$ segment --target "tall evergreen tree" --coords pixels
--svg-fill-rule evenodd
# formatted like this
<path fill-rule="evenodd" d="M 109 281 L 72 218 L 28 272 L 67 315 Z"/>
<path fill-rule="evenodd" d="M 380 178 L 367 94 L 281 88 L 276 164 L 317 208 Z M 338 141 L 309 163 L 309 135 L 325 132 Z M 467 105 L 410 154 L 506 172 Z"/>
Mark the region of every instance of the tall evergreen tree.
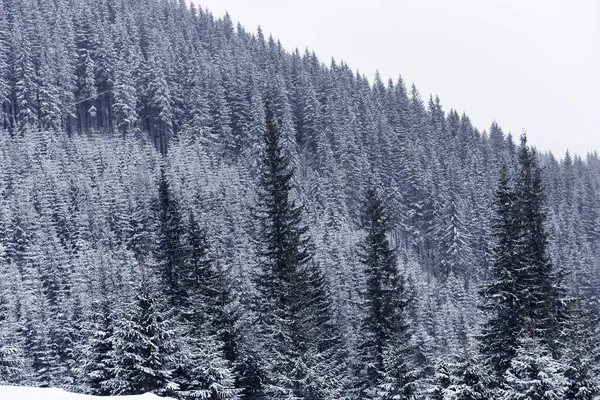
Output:
<path fill-rule="evenodd" d="M 255 303 L 255 309 L 258 319 L 261 354 L 268 379 L 264 387 L 268 398 L 279 399 L 328 399 L 341 398 L 340 388 L 343 377 L 336 366 L 339 362 L 337 333 L 331 318 L 331 304 L 326 283 L 318 267 L 313 261 L 312 247 L 307 233 L 308 229 L 303 223 L 301 209 L 292 198 L 292 183 L 293 171 L 289 166 L 289 160 L 281 144 L 281 134 L 269 107 L 266 114 L 266 126 L 262 158 L 258 204 L 256 213 L 259 223 L 258 249 L 259 259 L 259 273 L 255 282 L 258 293 Z"/>
<path fill-rule="evenodd" d="M 566 389 L 564 395 L 565 399 L 577 400 L 592 399 L 596 396 L 600 395 L 600 382 L 597 380 L 599 369 L 594 365 L 600 356 L 598 345 L 598 338 L 594 337 L 594 333 L 592 332 L 593 320 L 582 304 L 582 299 L 576 298 L 571 307 L 570 321 L 568 330 L 569 338 L 569 342 L 566 347 L 562 352 L 562 361 L 565 366 L 564 375 L 567 381 Z"/>
<path fill-rule="evenodd" d="M 525 329 L 530 330 L 529 335 L 539 338 L 545 344 L 557 355 L 560 345 L 559 338 L 566 316 L 566 310 L 562 301 L 564 297 L 561 271 L 555 267 L 549 257 L 548 248 L 548 235 L 546 227 L 545 196 L 542 181 L 541 171 L 537 161 L 535 152 L 528 146 L 525 134 L 522 134 L 519 152 L 519 179 L 516 186 L 518 203 L 518 212 L 517 217 L 521 222 L 521 247 L 519 251 L 519 255 L 521 266 L 518 273 L 519 297 L 522 313 L 525 317 Z"/>
<path fill-rule="evenodd" d="M 554 359 L 560 354 L 561 338 L 566 319 L 566 310 L 562 301 L 561 275 L 555 270 L 548 256 L 548 242 L 545 224 L 544 197 L 540 169 L 537 164 L 535 154 L 527 145 L 526 138 L 523 134 L 519 151 L 519 169 L 515 188 L 510 188 L 506 170 L 502 169 L 500 183 L 496 196 L 497 218 L 495 222 L 495 234 L 498 240 L 496 248 L 491 280 L 484 288 L 482 292 L 485 297 L 485 309 L 489 315 L 481 337 L 481 349 L 487 364 L 494 373 L 493 383 L 500 384 L 507 377 L 506 373 L 517 354 L 526 357 L 530 356 L 531 342 L 539 343 L 552 352 Z M 528 349 L 520 348 L 527 342 Z"/>
<path fill-rule="evenodd" d="M 518 338 L 522 331 L 523 319 L 520 309 L 521 305 L 515 293 L 515 288 L 518 283 L 520 262 L 518 253 L 521 245 L 521 223 L 517 217 L 517 199 L 515 191 L 511 184 L 505 167 L 501 172 L 501 176 L 495 198 L 495 206 L 497 215 L 493 222 L 494 235 L 498 241 L 494 249 L 494 261 L 491 267 L 491 279 L 484 287 L 482 291 L 484 298 L 484 309 L 488 316 L 480 338 L 481 348 L 485 363 L 491 370 L 493 374 L 492 382 L 499 383 L 511 360 L 516 353 Z"/>
<path fill-rule="evenodd" d="M 183 241 L 184 228 L 178 201 L 172 192 L 168 178 L 163 167 L 161 172 L 158 184 L 158 197 L 154 205 L 156 215 L 157 227 L 157 240 L 154 254 L 159 272 L 163 280 L 165 292 L 171 305 L 176 306 L 182 305 L 187 295 L 182 284 L 182 275 L 185 261 L 186 253 Z"/>
<path fill-rule="evenodd" d="M 516 354 L 505 374 L 503 388 L 498 391 L 498 398 L 504 400 L 553 400 L 564 399 L 567 381 L 564 376 L 564 365 L 553 358 L 547 346 L 542 342 L 530 337 L 521 338 Z"/>
<path fill-rule="evenodd" d="M 404 277 L 399 271 L 395 250 L 391 248 L 387 235 L 389 227 L 383 204 L 374 188 L 370 186 L 367 191 L 365 209 L 362 222 L 366 235 L 360 247 L 360 260 L 363 265 L 366 279 L 366 290 L 364 296 L 364 318 L 361 329 L 362 339 L 359 346 L 360 361 L 357 373 L 357 389 L 360 398 L 409 398 L 416 394 L 413 355 L 411 344 L 411 333 L 407 317 L 408 307 L 410 300 Z M 379 387 L 379 393 L 374 389 Z"/>
<path fill-rule="evenodd" d="M 155 292 L 155 285 L 150 277 L 145 276 L 149 272 L 142 272 L 142 278 L 135 289 L 135 297 L 126 313 L 120 316 L 115 328 L 113 345 L 108 362 L 112 365 L 111 376 L 104 385 L 114 395 L 130 395 L 147 393 L 151 392 L 156 394 L 163 395 L 176 391 L 178 387 L 173 381 L 173 372 L 176 350 L 174 338 L 175 333 L 172 320 L 168 318 L 168 314 L 162 309 L 160 300 Z"/>
<path fill-rule="evenodd" d="M 102 396 L 107 396 L 113 393 L 113 389 L 106 385 L 113 376 L 115 365 L 112 364 L 111 354 L 114 350 L 115 334 L 115 306 L 108 284 L 108 280 L 104 266 L 100 266 L 101 270 L 99 276 L 97 295 L 100 297 L 93 301 L 90 316 L 84 323 L 82 332 L 84 339 L 76 352 L 78 361 L 75 373 L 77 380 L 75 386 L 82 387 L 83 391 L 93 395 Z"/>
<path fill-rule="evenodd" d="M 0 275 L 1 282 L 0 283 L 0 384 L 13 383 L 18 383 L 23 377 L 23 354 L 17 333 L 18 324 L 15 320 L 14 312 L 12 303 L 11 286 L 16 284 L 14 274 L 17 270 L 12 266 L 3 264 L 4 271 Z M 4 254 L 4 249 L 0 245 L 0 254 Z"/>
<path fill-rule="evenodd" d="M 209 254 L 209 247 L 205 232 L 191 213 L 187 230 L 187 255 L 185 268 L 182 273 L 182 288 L 186 295 L 181 306 L 182 319 L 187 331 L 184 339 L 187 355 L 184 356 L 176 376 L 180 389 L 178 395 L 185 398 L 231 399 L 238 398 L 240 390 L 236 388 L 237 375 L 234 370 L 238 364 L 237 339 L 233 319 L 228 316 L 228 308 L 230 295 L 223 275 L 216 268 Z"/>

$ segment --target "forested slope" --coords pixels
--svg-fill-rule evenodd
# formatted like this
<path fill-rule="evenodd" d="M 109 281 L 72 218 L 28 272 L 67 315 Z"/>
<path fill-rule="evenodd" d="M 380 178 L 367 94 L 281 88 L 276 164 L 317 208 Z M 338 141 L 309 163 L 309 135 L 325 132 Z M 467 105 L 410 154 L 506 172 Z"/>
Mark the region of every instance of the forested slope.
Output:
<path fill-rule="evenodd" d="M 162 395 L 270 398 L 387 398 L 393 375 L 364 373 L 365 345 L 365 326 L 372 304 L 367 245 L 370 230 L 382 230 L 396 269 L 386 276 L 403 290 L 390 308 L 401 309 L 406 328 L 403 353 L 385 353 L 387 372 L 401 358 L 415 396 L 445 398 L 464 388 L 465 366 L 477 365 L 481 348 L 477 338 L 488 319 L 480 292 L 494 276 L 498 259 L 495 223 L 501 169 L 517 187 L 523 178 L 525 144 L 520 146 L 494 122 L 486 131 L 477 130 L 466 115 L 444 109 L 438 97 L 426 99 L 399 78 L 385 83 L 378 75 L 372 83 L 345 64 L 331 61 L 327 67 L 310 52 L 287 52 L 274 39 L 233 26 L 229 17 L 217 21 L 206 11 L 187 7 L 184 1 L 152 0 L 0 0 L 0 91 L 2 130 L 0 137 L 1 244 L 0 315 L 0 380 L 12 383 L 58 386 L 96 394 L 133 394 L 148 390 Z M 563 298 L 572 317 L 567 326 L 577 326 L 588 353 L 583 363 L 597 366 L 600 275 L 600 160 L 597 156 L 534 154 L 530 157 L 542 167 L 544 226 L 549 235 L 547 256 L 562 277 Z M 292 279 L 281 285 L 301 294 L 305 283 L 318 301 L 301 303 L 278 299 L 268 286 L 269 274 L 268 204 L 292 209 L 283 226 L 301 243 L 284 254 L 298 264 L 287 276 L 310 277 L 304 284 Z M 264 327 L 293 320 L 311 327 L 305 335 L 282 339 Z M 288 183 L 264 176 L 269 160 L 290 173 Z M 364 216 L 377 211 L 379 195 L 387 224 L 368 228 Z M 395 323 L 379 339 L 389 341 L 391 333 L 405 329 Z M 275 139 L 287 156 L 275 157 Z M 266 104 L 273 114 L 268 136 Z M 275 304 L 281 304 L 281 313 L 267 314 Z M 295 367 L 275 368 L 301 358 Z M 325 353 L 338 369 L 322 362 Z M 149 363 L 135 369 L 140 356 Z M 302 316 L 302 307 L 317 314 Z M 265 157 L 271 139 L 273 154 Z M 367 188 L 375 190 L 369 204 Z"/>

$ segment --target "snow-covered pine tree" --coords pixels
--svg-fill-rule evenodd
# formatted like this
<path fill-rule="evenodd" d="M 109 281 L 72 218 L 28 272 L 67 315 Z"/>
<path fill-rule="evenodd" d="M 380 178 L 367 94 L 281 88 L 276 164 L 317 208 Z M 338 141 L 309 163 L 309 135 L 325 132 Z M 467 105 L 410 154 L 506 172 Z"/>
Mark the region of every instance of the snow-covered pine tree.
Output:
<path fill-rule="evenodd" d="M 399 271 L 395 250 L 391 248 L 387 235 L 389 229 L 387 216 L 382 201 L 374 188 L 370 186 L 367 190 L 364 213 L 362 222 L 365 235 L 360 247 L 360 260 L 364 267 L 364 274 L 366 278 L 366 289 L 364 295 L 364 317 L 361 328 L 362 339 L 359 344 L 360 363 L 356 375 L 356 390 L 359 398 L 380 398 L 384 399 L 409 398 L 417 393 L 414 383 L 417 379 L 411 342 L 411 332 L 407 315 L 410 298 L 403 273 Z"/>
<path fill-rule="evenodd" d="M 567 318 L 567 311 L 563 300 L 565 296 L 562 284 L 562 270 L 553 265 L 548 253 L 548 235 L 546 227 L 545 196 L 542 180 L 541 170 L 538 163 L 535 151 L 528 146 L 526 136 L 523 132 L 518 154 L 520 167 L 516 187 L 517 202 L 518 206 L 516 217 L 520 224 L 522 245 L 517 249 L 520 265 L 517 273 L 518 279 L 515 294 L 520 302 L 521 314 L 525 316 L 525 329 L 529 330 L 528 335 L 540 338 L 541 342 L 547 345 L 555 356 L 560 353 L 561 344 L 560 335 Z"/>
<path fill-rule="evenodd" d="M 519 169 L 515 188 L 510 187 L 506 169 L 501 170 L 501 178 L 496 196 L 497 218 L 494 224 L 497 242 L 491 280 L 482 291 L 485 303 L 484 307 L 489 316 L 480 338 L 485 364 L 490 367 L 493 374 L 492 384 L 499 385 L 506 376 L 505 372 L 516 355 L 520 342 L 535 340 L 552 352 L 552 356 L 557 359 L 565 343 L 561 334 L 567 320 L 567 316 L 560 273 L 553 266 L 548 256 L 548 237 L 545 225 L 544 192 L 535 154 L 527 145 L 526 137 L 523 133 L 519 150 Z"/>
<path fill-rule="evenodd" d="M 238 363 L 237 345 L 238 338 L 235 333 L 234 322 L 228 315 L 229 309 L 227 308 L 230 296 L 224 276 L 216 267 L 209 253 L 209 244 L 204 231 L 191 212 L 187 229 L 187 254 L 181 280 L 182 290 L 185 294 L 181 306 L 181 319 L 186 332 L 181 338 L 182 345 L 177 368 L 174 377 L 179 387 L 178 396 L 183 398 L 238 399 L 241 391 L 234 368 Z"/>
<path fill-rule="evenodd" d="M 35 108 L 36 103 L 35 96 L 36 89 L 35 84 L 36 74 L 31 53 L 31 43 L 27 33 L 26 23 L 22 20 L 21 16 L 17 15 L 13 17 L 10 41 L 11 68 L 10 72 L 12 86 L 11 95 L 11 128 L 23 132 L 37 127 L 38 120 Z"/>
<path fill-rule="evenodd" d="M 514 293 L 520 267 L 518 252 L 521 245 L 521 223 L 517 217 L 517 199 L 515 191 L 510 182 L 507 170 L 503 167 L 495 198 L 495 206 L 497 215 L 493 222 L 494 235 L 498 241 L 494 249 L 494 261 L 491 267 L 491 279 L 483 288 L 481 293 L 484 298 L 483 308 L 488 317 L 483 327 L 480 338 L 480 350 L 483 356 L 483 362 L 489 369 L 492 376 L 491 382 L 496 385 L 500 384 L 501 378 L 508 367 L 516 352 L 518 339 L 522 333 L 523 325 L 523 319 L 519 300 Z"/>
<path fill-rule="evenodd" d="M 177 388 L 176 392 L 172 390 L 167 392 L 180 399 L 221 399 L 234 400 L 241 399 L 242 389 L 236 387 L 236 376 L 233 369 L 224 356 L 222 343 L 216 336 L 208 334 L 205 329 L 196 329 L 192 327 L 187 333 L 178 339 L 181 351 L 175 363 L 175 368 L 173 374 L 173 381 Z"/>
<path fill-rule="evenodd" d="M 594 399 L 594 396 L 600 395 L 600 383 L 597 378 L 600 371 L 595 367 L 596 361 L 600 356 L 600 348 L 598 348 L 598 339 L 594 337 L 593 331 L 593 318 L 589 315 L 589 311 L 585 309 L 581 298 L 576 297 L 571 303 L 568 327 L 563 334 L 569 335 L 569 341 L 566 348 L 562 349 L 562 356 L 561 360 L 565 367 L 564 375 L 567 381 L 567 386 L 564 395 L 565 399 L 575 400 Z"/>
<path fill-rule="evenodd" d="M 19 383 L 23 378 L 24 366 L 23 351 L 21 347 L 20 338 L 17 332 L 18 324 L 14 307 L 14 303 L 17 299 L 13 291 L 18 282 L 16 269 L 14 265 L 4 264 L 4 248 L 0 244 L 0 258 L 3 270 L 0 273 L 0 384 L 12 384 Z"/>
<path fill-rule="evenodd" d="M 263 387 L 269 399 L 339 399 L 344 377 L 338 367 L 341 362 L 336 329 L 332 321 L 331 306 L 327 285 L 313 259 L 312 248 L 302 217 L 302 210 L 292 197 L 292 180 L 293 174 L 288 157 L 282 146 L 282 137 L 272 112 L 268 106 L 266 116 L 266 128 L 264 136 L 264 149 L 262 153 L 259 196 L 255 214 L 259 222 L 257 242 L 259 258 L 259 270 L 255 283 L 258 293 L 254 307 L 257 319 L 261 361 L 267 373 L 267 379 Z"/>
<path fill-rule="evenodd" d="M 182 305 L 187 296 L 182 285 L 182 272 L 184 268 L 186 253 L 184 242 L 184 226 L 178 201 L 171 189 L 168 177 L 163 167 L 160 174 L 158 185 L 158 196 L 154 204 L 157 227 L 157 240 L 154 252 L 158 271 L 162 279 L 164 290 L 170 304 L 173 308 Z"/>
<path fill-rule="evenodd" d="M 113 388 L 109 386 L 110 380 L 114 378 L 115 367 L 112 356 L 114 349 L 116 316 L 118 312 L 109 286 L 109 282 L 104 265 L 100 265 L 96 294 L 97 298 L 91 301 L 90 315 L 82 325 L 82 334 L 83 338 L 76 351 L 77 361 L 75 372 L 77 379 L 75 386 L 79 389 L 87 393 L 98 396 L 107 396 L 113 393 Z"/>
<path fill-rule="evenodd" d="M 106 362 L 111 366 L 110 377 L 103 385 L 113 395 L 128 395 L 150 393 L 164 395 L 179 390 L 172 377 L 175 365 L 177 349 L 174 338 L 175 330 L 174 323 L 162 306 L 163 301 L 160 297 L 149 271 L 145 271 L 142 265 L 141 277 L 134 290 L 134 298 L 130 304 L 117 318 L 114 330 L 113 348 L 109 353 L 109 358 Z"/>
<path fill-rule="evenodd" d="M 497 398 L 504 400 L 555 400 L 564 399 L 567 381 L 564 375 L 565 366 L 553 358 L 548 346 L 541 341 L 530 337 L 526 337 L 519 340 L 519 344 L 515 355 L 510 362 L 510 366 L 505 373 L 503 387 L 495 391 Z"/>
<path fill-rule="evenodd" d="M 125 21 L 120 17 L 118 21 L 115 25 L 115 39 L 113 59 L 115 64 L 113 82 L 113 87 L 112 94 L 114 101 L 112 105 L 112 110 L 116 126 L 121 133 L 125 135 L 139 132 L 137 107 L 136 88 L 134 76 L 134 71 L 139 61 L 139 57 L 125 26 Z"/>

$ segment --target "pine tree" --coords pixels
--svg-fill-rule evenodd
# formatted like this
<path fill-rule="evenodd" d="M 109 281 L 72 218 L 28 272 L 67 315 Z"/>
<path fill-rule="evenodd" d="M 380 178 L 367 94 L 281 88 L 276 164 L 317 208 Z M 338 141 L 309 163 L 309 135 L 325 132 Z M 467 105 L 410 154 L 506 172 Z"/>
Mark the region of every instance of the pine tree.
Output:
<path fill-rule="evenodd" d="M 486 366 L 490 368 L 493 375 L 492 382 L 498 384 L 516 352 L 518 339 L 522 332 L 523 326 L 523 318 L 521 312 L 521 305 L 515 293 L 515 288 L 518 283 L 520 262 L 518 253 L 521 245 L 521 231 L 520 222 L 517 217 L 517 197 L 514 189 L 510 184 L 507 172 L 505 168 L 501 170 L 501 176 L 495 198 L 495 204 L 497 216 L 493 222 L 494 235 L 497 239 L 497 243 L 494 249 L 495 258 L 491 268 L 491 281 L 485 285 L 482 291 L 484 298 L 484 309 L 487 313 L 488 317 L 480 337 L 481 351 Z"/>
<path fill-rule="evenodd" d="M 181 348 L 186 350 L 181 352 L 174 371 L 174 382 L 178 390 L 170 392 L 179 399 L 229 399 L 233 400 L 240 399 L 241 389 L 235 387 L 235 375 L 229 363 L 224 357 L 222 349 L 222 344 L 217 338 L 206 333 L 201 338 L 192 330 L 190 335 L 182 339 Z"/>
<path fill-rule="evenodd" d="M 28 37 L 26 28 L 24 23 L 19 16 L 15 16 L 12 26 L 10 42 L 11 48 L 10 53 L 12 57 L 10 61 L 11 68 L 10 72 L 12 84 L 13 82 L 11 97 L 12 113 L 12 127 L 21 132 L 36 128 L 38 123 L 35 107 L 36 103 L 35 96 L 36 89 L 35 84 L 36 75 L 31 53 L 31 43 Z"/>
<path fill-rule="evenodd" d="M 221 291 L 224 290 L 219 276 L 213 265 L 213 261 L 210 257 L 209 253 L 208 242 L 205 231 L 201 228 L 193 213 L 191 213 L 189 219 L 186 238 L 187 240 L 187 254 L 181 280 L 182 290 L 188 295 L 183 300 L 188 308 L 185 312 L 191 313 L 190 318 L 205 319 L 216 320 L 221 298 Z"/>
<path fill-rule="evenodd" d="M 522 341 L 538 341 L 552 352 L 552 357 L 557 358 L 561 346 L 560 335 L 566 321 L 566 311 L 562 301 L 561 275 L 555 270 L 548 256 L 548 246 L 543 205 L 544 195 L 540 172 L 535 155 L 527 145 L 525 136 L 523 134 L 519 151 L 519 168 L 517 184 L 513 190 L 509 185 L 506 169 L 502 169 L 500 182 L 496 197 L 496 204 L 498 216 L 495 222 L 495 234 L 498 240 L 495 250 L 495 261 L 492 267 L 492 280 L 484 288 L 482 292 L 485 297 L 485 307 L 490 315 L 481 336 L 481 348 L 485 362 L 494 373 L 493 384 L 499 384 L 506 378 L 505 373 L 513 360 Z"/>
<path fill-rule="evenodd" d="M 158 184 L 158 197 L 154 204 L 154 209 L 156 214 L 157 230 L 157 241 L 154 254 L 159 272 L 164 284 L 164 289 L 171 306 L 178 306 L 183 304 L 187 295 L 182 284 L 182 272 L 184 268 L 186 253 L 183 241 L 184 228 L 178 201 L 174 196 L 166 173 L 163 167 Z"/>
<path fill-rule="evenodd" d="M 518 349 L 504 377 L 505 386 L 497 391 L 499 399 L 508 400 L 554 400 L 563 399 L 567 382 L 564 376 L 565 367 L 553 358 L 547 346 L 541 341 L 531 338 L 526 338 L 519 341 Z"/>
<path fill-rule="evenodd" d="M 566 310 L 561 300 L 564 296 L 562 285 L 562 276 L 560 270 L 553 266 L 548 253 L 548 234 L 545 226 L 546 218 L 544 207 L 545 196 L 542 181 L 541 170 L 538 165 L 535 153 L 529 147 L 524 133 L 521 138 L 521 145 L 519 149 L 519 179 L 516 187 L 518 202 L 517 218 L 521 220 L 521 247 L 519 251 L 519 259 L 521 267 L 518 273 L 518 280 L 517 284 L 522 286 L 516 292 L 521 302 L 521 310 L 525 317 L 525 329 L 530 330 L 529 334 L 538 338 L 556 354 L 560 346 L 559 339 L 562 326 L 566 319 Z"/>
<path fill-rule="evenodd" d="M 577 400 L 592 399 L 596 396 L 600 395 L 600 384 L 597 378 L 597 371 L 593 371 L 595 362 L 600 356 L 597 346 L 598 338 L 594 337 L 592 329 L 593 324 L 592 318 L 589 314 L 583 307 L 581 298 L 577 298 L 572 303 L 568 330 L 569 340 L 566 349 L 562 349 L 562 356 L 561 360 L 566 367 L 564 374 L 567 381 L 567 386 L 563 398 Z"/>
<path fill-rule="evenodd" d="M 407 319 L 407 308 L 410 301 L 403 275 L 399 272 L 395 252 L 391 247 L 387 238 L 388 228 L 388 220 L 381 200 L 373 187 L 369 187 L 367 191 L 363 224 L 366 235 L 360 247 L 360 260 L 363 265 L 366 278 L 366 291 L 364 295 L 364 318 L 361 329 L 363 338 L 359 346 L 360 362 L 360 371 L 358 371 L 357 389 L 361 398 L 375 398 L 376 388 L 379 384 L 379 397 L 385 398 L 409 397 L 415 394 L 414 380 L 418 377 L 414 375 L 413 352 L 410 343 L 411 334 Z"/>
<path fill-rule="evenodd" d="M 114 377 L 115 366 L 112 362 L 111 355 L 114 350 L 116 313 L 114 309 L 116 305 L 109 290 L 105 268 L 102 264 L 99 275 L 98 294 L 99 298 L 94 300 L 91 305 L 91 314 L 83 325 L 83 339 L 77 352 L 78 356 L 78 365 L 76 369 L 77 383 L 87 393 L 98 396 L 107 396 L 113 393 L 113 389 L 107 386 L 108 382 Z"/>
<path fill-rule="evenodd" d="M 307 227 L 302 223 L 302 210 L 292 198 L 292 183 L 293 171 L 289 166 L 289 160 L 282 147 L 280 133 L 271 110 L 267 108 L 266 127 L 262 160 L 258 204 L 256 213 L 259 223 L 258 249 L 259 259 L 259 273 L 255 282 L 258 293 L 254 306 L 258 319 L 261 353 L 268 379 L 264 387 L 270 398 L 309 399 L 326 399 L 340 398 L 341 377 L 337 368 L 330 368 L 338 363 L 336 331 L 331 321 L 331 306 L 326 284 L 317 266 L 312 260 L 313 256 Z"/>
<path fill-rule="evenodd" d="M 451 383 L 441 392 L 443 400 L 485 400 L 491 397 L 485 386 L 486 385 L 485 372 L 472 360 L 468 360 L 452 366 L 451 371 Z"/>
<path fill-rule="evenodd" d="M 46 387 L 59 386 L 62 384 L 61 379 L 65 373 L 64 366 L 61 362 L 59 354 L 59 350 L 56 345 L 51 339 L 53 333 L 51 329 L 52 325 L 48 313 L 49 303 L 42 292 L 38 281 L 35 293 L 37 299 L 31 299 L 33 304 L 28 305 L 27 312 L 25 319 L 22 324 L 23 346 L 25 352 L 25 356 L 33 374 L 25 377 L 24 383 L 33 386 Z"/>
<path fill-rule="evenodd" d="M 135 297 L 128 310 L 120 315 L 116 323 L 113 342 L 113 348 L 109 353 L 108 363 L 113 366 L 110 372 L 111 377 L 106 381 L 104 385 L 112 395 L 130 395 L 147 393 L 151 392 L 160 395 L 164 395 L 178 389 L 172 379 L 176 350 L 174 338 L 175 333 L 172 322 L 161 308 L 161 303 L 154 291 L 155 286 L 150 277 L 146 276 L 147 272 L 143 270 L 141 279 L 135 290 Z"/>
<path fill-rule="evenodd" d="M 209 254 L 209 247 L 205 232 L 191 213 L 187 230 L 187 241 L 188 253 L 185 268 L 182 274 L 182 287 L 186 296 L 183 301 L 182 319 L 188 328 L 184 345 L 187 355 L 181 360 L 175 377 L 180 387 L 177 395 L 184 398 L 233 399 L 239 398 L 240 389 L 235 388 L 240 386 L 234 368 L 239 364 L 237 348 L 239 338 L 235 329 L 233 319 L 229 317 L 227 308 L 230 296 L 223 274 L 216 268 Z"/>
<path fill-rule="evenodd" d="M 18 323 L 15 319 L 14 315 L 13 304 L 16 296 L 12 293 L 12 287 L 17 284 L 15 270 L 13 266 L 3 264 L 4 269 L 0 274 L 0 384 L 13 383 L 19 383 L 23 377 L 24 367 L 23 352 L 17 331 Z M 0 244 L 0 259 L 4 259 L 4 248 Z"/>
<path fill-rule="evenodd" d="M 114 99 L 112 106 L 112 110 L 117 128 L 124 135 L 138 132 L 138 121 L 136 87 L 134 77 L 134 69 L 139 61 L 134 48 L 123 25 L 124 21 L 120 20 L 116 27 L 115 55 L 113 55 L 115 64 L 112 95 Z"/>

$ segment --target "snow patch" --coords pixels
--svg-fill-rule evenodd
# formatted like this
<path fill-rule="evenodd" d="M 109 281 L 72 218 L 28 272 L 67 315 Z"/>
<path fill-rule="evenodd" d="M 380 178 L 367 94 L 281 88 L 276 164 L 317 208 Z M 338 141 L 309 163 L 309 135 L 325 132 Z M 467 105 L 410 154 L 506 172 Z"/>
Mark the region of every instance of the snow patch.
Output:
<path fill-rule="evenodd" d="M 31 387 L 9 386 L 0 386 L 0 399 L 5 400 L 88 400 L 99 399 L 140 400 L 155 400 L 159 399 L 164 400 L 169 400 L 150 393 L 132 396 L 117 396 L 101 397 L 67 392 L 62 389 L 54 388 L 41 388 Z"/>

